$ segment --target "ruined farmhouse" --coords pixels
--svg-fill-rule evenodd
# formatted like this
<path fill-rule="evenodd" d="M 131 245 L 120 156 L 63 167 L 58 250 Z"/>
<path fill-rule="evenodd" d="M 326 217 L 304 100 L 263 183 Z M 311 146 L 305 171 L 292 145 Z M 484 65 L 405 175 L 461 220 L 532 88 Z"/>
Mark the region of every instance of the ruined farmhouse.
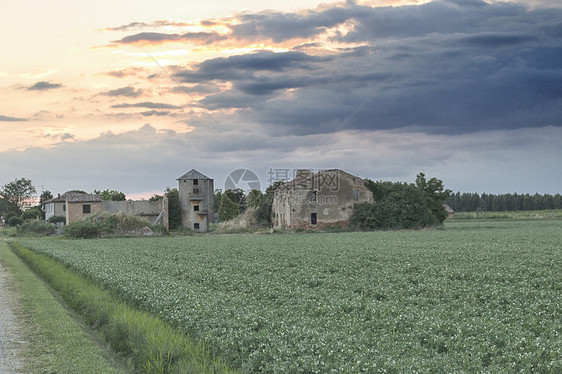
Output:
<path fill-rule="evenodd" d="M 164 198 L 158 201 L 137 200 L 115 201 L 103 200 L 98 194 L 86 194 L 73 192 L 61 195 L 53 199 L 44 202 L 43 206 L 46 221 L 53 216 L 65 216 L 67 224 L 81 220 L 89 215 L 101 212 L 114 213 L 122 212 L 127 214 L 134 215 L 147 219 L 151 223 L 159 223 L 168 228 L 168 198 Z"/>
<path fill-rule="evenodd" d="M 277 188 L 274 194 L 272 206 L 272 221 L 275 228 L 314 228 L 330 226 L 346 226 L 353 211 L 354 205 L 360 202 L 373 202 L 372 191 L 365 187 L 363 179 L 338 169 L 332 169 L 314 173 L 308 170 L 298 170 L 295 179 Z"/>
<path fill-rule="evenodd" d="M 70 192 L 44 202 L 42 207 L 45 213 L 46 220 L 53 216 L 65 216 L 67 224 L 81 220 L 89 215 L 101 212 L 114 213 L 121 212 L 142 217 L 154 224 L 159 223 L 169 229 L 169 203 L 166 197 L 158 201 L 138 200 L 114 201 L 103 200 L 99 195 Z M 214 180 L 193 169 L 177 179 L 181 211 L 181 222 L 183 227 L 192 230 L 202 232 L 208 231 L 209 225 L 214 215 Z"/>

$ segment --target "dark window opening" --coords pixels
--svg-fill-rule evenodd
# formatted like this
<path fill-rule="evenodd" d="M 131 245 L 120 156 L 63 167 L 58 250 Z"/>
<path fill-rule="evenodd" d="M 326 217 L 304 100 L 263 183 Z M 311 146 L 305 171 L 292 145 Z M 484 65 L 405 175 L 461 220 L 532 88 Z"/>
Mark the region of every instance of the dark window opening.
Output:
<path fill-rule="evenodd" d="M 83 207 L 83 212 L 84 214 L 88 214 L 91 213 L 91 205 L 89 204 L 84 204 Z"/>
<path fill-rule="evenodd" d="M 66 211 L 66 204 L 63 204 L 63 211 L 67 212 Z"/>
<path fill-rule="evenodd" d="M 194 179 L 193 181 L 193 185 L 198 185 L 198 179 Z"/>
<path fill-rule="evenodd" d="M 194 205 L 193 209 L 194 207 L 194 211 L 199 211 L 199 205 Z"/>
<path fill-rule="evenodd" d="M 359 191 L 357 190 L 353 190 L 353 199 L 354 201 L 358 201 L 359 199 Z"/>
<path fill-rule="evenodd" d="M 311 225 L 317 225 L 317 213 L 311 213 Z"/>
<path fill-rule="evenodd" d="M 194 188 L 193 190 L 193 194 L 199 194 L 199 189 L 198 188 Z"/>
<path fill-rule="evenodd" d="M 200 226 L 200 224 L 198 223 L 194 223 L 194 230 L 199 230 Z"/>
<path fill-rule="evenodd" d="M 316 202 L 317 200 L 317 191 L 312 191 L 312 193 L 310 199 L 311 202 Z"/>

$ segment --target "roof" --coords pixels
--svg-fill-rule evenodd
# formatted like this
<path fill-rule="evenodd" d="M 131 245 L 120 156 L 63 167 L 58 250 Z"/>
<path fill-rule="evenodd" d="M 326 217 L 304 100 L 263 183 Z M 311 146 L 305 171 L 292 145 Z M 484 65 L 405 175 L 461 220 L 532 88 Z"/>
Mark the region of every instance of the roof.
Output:
<path fill-rule="evenodd" d="M 84 202 L 100 202 L 103 200 L 102 199 L 99 195 L 95 194 L 78 194 L 76 195 L 70 195 L 66 197 L 66 201 L 69 203 Z"/>
<path fill-rule="evenodd" d="M 79 195 L 83 195 L 79 193 L 75 193 L 71 192 L 72 193 L 65 193 L 61 195 L 59 193 L 59 196 L 45 201 L 42 203 L 45 204 L 57 202 L 66 202 L 67 198 L 69 198 L 72 196 Z"/>
<path fill-rule="evenodd" d="M 212 179 L 194 169 L 193 169 L 183 175 L 180 177 L 176 179 L 178 180 L 184 180 L 203 179 Z"/>
<path fill-rule="evenodd" d="M 455 211 L 447 204 L 442 204 L 445 209 L 447 212 L 448 213 L 455 213 Z"/>

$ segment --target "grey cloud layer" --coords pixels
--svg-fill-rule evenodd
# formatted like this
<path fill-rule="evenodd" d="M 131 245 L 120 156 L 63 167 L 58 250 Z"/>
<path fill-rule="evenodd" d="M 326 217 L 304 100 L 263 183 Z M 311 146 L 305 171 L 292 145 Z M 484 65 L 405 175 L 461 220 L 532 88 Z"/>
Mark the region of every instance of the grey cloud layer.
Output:
<path fill-rule="evenodd" d="M 369 45 L 343 49 L 337 54 L 319 57 L 296 51 L 283 53 L 261 52 L 208 60 L 189 70 L 177 72 L 176 77 L 183 82 L 194 83 L 219 81 L 232 83 L 232 89 L 206 98 L 200 103 L 210 109 L 243 108 L 247 117 L 268 125 L 271 131 L 300 134 L 327 133 L 344 129 L 386 129 L 414 127 L 426 132 L 463 133 L 483 130 L 562 125 L 562 9 L 543 9 L 529 10 L 517 4 L 501 3 L 493 5 L 478 1 L 438 1 L 419 6 L 389 7 L 373 7 L 350 5 L 302 14 L 264 13 L 241 16 L 241 23 L 233 28 L 235 37 L 280 40 L 312 37 L 325 29 L 352 20 L 355 26 L 350 32 L 333 36 L 339 43 L 361 42 Z"/>
<path fill-rule="evenodd" d="M 29 90 L 42 91 L 59 88 L 62 87 L 62 84 L 46 82 L 47 81 L 40 81 L 31 86 L 27 88 Z"/>
<path fill-rule="evenodd" d="M 16 122 L 27 121 L 27 119 L 16 117 L 8 116 L 4 115 L 0 115 L 0 122 Z"/>
<path fill-rule="evenodd" d="M 142 89 L 135 89 L 134 87 L 128 86 L 108 91 L 103 93 L 103 95 L 113 97 L 117 97 L 121 96 L 128 97 L 134 97 L 132 98 L 138 97 L 142 95 L 143 91 Z"/>

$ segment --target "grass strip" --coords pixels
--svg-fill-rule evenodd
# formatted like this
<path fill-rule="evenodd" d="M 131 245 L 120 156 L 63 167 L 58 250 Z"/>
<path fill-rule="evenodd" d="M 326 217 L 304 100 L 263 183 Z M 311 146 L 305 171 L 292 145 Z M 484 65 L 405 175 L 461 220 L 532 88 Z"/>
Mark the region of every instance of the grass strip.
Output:
<path fill-rule="evenodd" d="M 136 310 L 115 298 L 107 291 L 47 256 L 36 253 L 15 243 L 10 243 L 13 252 L 56 291 L 61 295 L 71 308 L 81 315 L 85 322 L 100 332 L 106 341 L 133 366 L 136 372 L 145 373 L 233 373 L 222 360 L 213 357 L 203 344 L 194 340 L 163 321 L 147 313 Z"/>
<path fill-rule="evenodd" d="M 12 283 L 18 294 L 18 307 L 17 314 L 22 320 L 22 331 L 26 344 L 23 352 L 24 372 L 29 373 L 55 373 L 64 374 L 85 373 L 114 374 L 127 372 L 111 356 L 110 352 L 99 345 L 53 296 L 42 281 L 37 278 L 21 260 L 9 250 L 6 242 L 0 240 L 0 262 L 11 274 Z"/>

